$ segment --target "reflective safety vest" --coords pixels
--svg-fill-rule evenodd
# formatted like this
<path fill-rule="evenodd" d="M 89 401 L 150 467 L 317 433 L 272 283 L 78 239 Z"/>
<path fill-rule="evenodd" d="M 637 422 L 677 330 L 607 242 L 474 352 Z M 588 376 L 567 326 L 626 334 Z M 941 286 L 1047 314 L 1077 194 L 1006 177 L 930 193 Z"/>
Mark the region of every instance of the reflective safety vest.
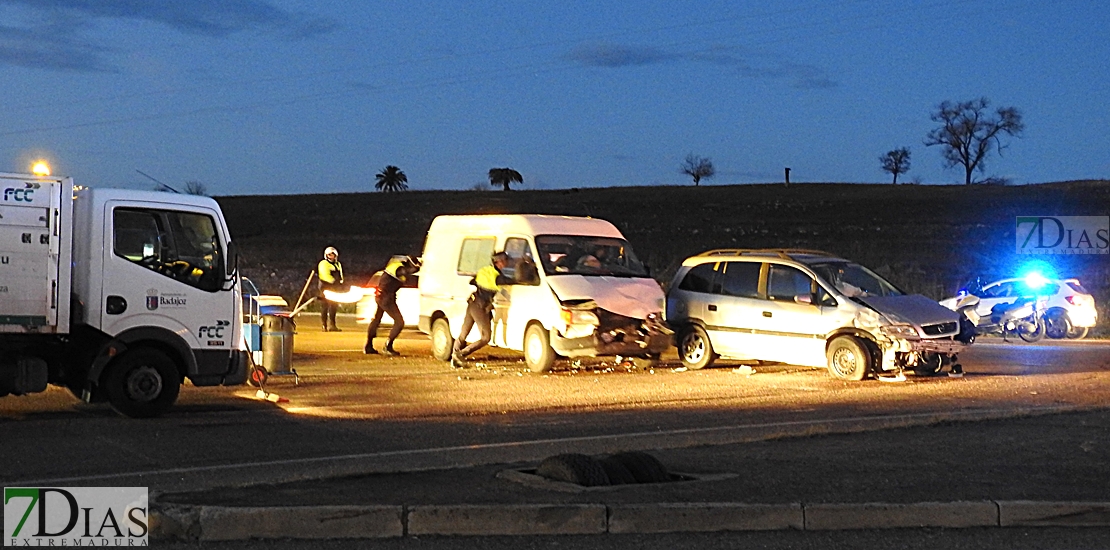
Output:
<path fill-rule="evenodd" d="M 398 270 L 403 266 L 403 262 L 399 260 L 391 260 L 384 269 L 383 271 L 387 274 L 401 281 L 405 281 L 405 274 L 398 274 Z"/>
<path fill-rule="evenodd" d="M 318 268 L 318 276 L 321 283 L 330 284 L 340 283 L 344 280 L 340 261 L 331 262 L 326 259 L 319 261 Z"/>
<path fill-rule="evenodd" d="M 476 284 L 480 289 L 489 291 L 493 293 L 499 291 L 500 287 L 497 282 L 498 277 L 503 275 L 493 266 L 486 266 L 479 269 L 475 277 Z"/>

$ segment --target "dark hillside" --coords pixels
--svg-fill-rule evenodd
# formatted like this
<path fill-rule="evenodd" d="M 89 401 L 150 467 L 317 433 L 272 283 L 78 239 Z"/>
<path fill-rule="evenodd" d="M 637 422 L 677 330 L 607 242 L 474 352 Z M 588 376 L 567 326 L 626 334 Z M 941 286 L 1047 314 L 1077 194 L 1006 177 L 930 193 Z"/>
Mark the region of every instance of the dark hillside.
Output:
<path fill-rule="evenodd" d="M 827 250 L 872 267 L 906 289 L 938 298 L 949 295 L 972 276 L 1006 276 L 1033 257 L 1015 254 L 1015 217 L 1021 215 L 1110 215 L 1110 181 L 1092 181 L 1023 186 L 954 186 L 823 184 L 595 188 L 546 191 L 423 191 L 322 195 L 223 197 L 219 199 L 241 251 L 243 270 L 267 292 L 278 292 L 294 300 L 326 245 L 336 246 L 353 282 L 381 267 L 392 253 L 420 253 L 427 228 L 435 215 L 475 213 L 534 213 L 594 216 L 612 221 L 623 232 L 660 281 L 667 282 L 684 257 L 712 248 L 800 247 Z M 1044 257 L 1064 276 L 1078 276 L 1103 305 L 1110 296 L 1110 256 Z"/>

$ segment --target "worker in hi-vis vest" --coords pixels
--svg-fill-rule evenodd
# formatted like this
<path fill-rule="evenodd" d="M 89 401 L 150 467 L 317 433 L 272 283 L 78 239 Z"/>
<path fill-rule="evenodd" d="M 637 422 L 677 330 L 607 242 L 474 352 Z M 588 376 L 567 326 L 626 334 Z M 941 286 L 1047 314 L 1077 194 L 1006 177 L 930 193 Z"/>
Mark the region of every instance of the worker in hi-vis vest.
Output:
<path fill-rule="evenodd" d="M 476 288 L 469 298 L 465 318 L 462 324 L 458 338 L 454 342 L 452 357 L 452 365 L 457 368 L 466 367 L 466 357 L 489 343 L 492 335 L 492 319 L 493 299 L 503 285 L 516 284 L 515 280 L 501 273 L 508 262 L 508 255 L 502 251 L 492 255 L 492 266 L 481 267 L 471 282 Z M 481 338 L 467 345 L 466 338 L 474 325 L 478 326 Z"/>
<path fill-rule="evenodd" d="M 338 250 L 330 245 L 324 251 L 324 259 L 319 262 L 317 268 L 317 274 L 319 282 L 319 298 L 321 302 L 321 317 L 322 329 L 325 333 L 329 331 L 338 332 L 341 330 L 336 326 L 336 316 L 338 309 L 338 303 L 328 300 L 324 294 L 324 290 L 330 290 L 334 292 L 345 292 L 342 266 L 338 259 Z"/>
<path fill-rule="evenodd" d="M 403 329 L 405 322 L 396 301 L 396 296 L 399 289 L 403 287 L 408 278 L 417 272 L 420 264 L 418 260 L 410 256 L 391 259 L 380 276 L 376 290 L 375 301 L 377 308 L 374 316 L 367 330 L 367 339 L 364 349 L 364 354 L 379 354 L 373 346 L 373 340 L 381 323 L 384 314 L 388 313 L 393 321 L 384 350 L 386 354 L 395 356 L 399 354 L 392 345 Z"/>

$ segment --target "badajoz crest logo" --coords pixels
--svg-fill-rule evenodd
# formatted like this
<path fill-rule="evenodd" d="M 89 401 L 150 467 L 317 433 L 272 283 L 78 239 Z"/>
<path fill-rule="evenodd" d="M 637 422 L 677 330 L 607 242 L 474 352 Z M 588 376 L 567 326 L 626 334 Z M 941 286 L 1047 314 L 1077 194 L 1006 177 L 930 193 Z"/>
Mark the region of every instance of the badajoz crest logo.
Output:
<path fill-rule="evenodd" d="M 59 488 L 35 487 L 4 487 L 4 533 L 3 546 L 68 546 L 79 547 L 148 546 L 149 518 L 148 511 L 148 492 L 146 487 L 81 487 Z"/>

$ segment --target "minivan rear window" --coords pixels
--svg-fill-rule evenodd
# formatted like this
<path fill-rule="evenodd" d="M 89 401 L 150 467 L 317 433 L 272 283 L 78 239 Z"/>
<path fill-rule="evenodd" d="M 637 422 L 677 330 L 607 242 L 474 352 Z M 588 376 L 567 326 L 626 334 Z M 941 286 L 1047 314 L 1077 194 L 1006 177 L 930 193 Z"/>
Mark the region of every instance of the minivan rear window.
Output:
<path fill-rule="evenodd" d="M 759 298 L 759 282 L 762 263 L 758 262 L 725 262 L 723 266 L 723 273 L 719 274 L 720 279 L 721 293 L 730 296 L 750 298 Z"/>

